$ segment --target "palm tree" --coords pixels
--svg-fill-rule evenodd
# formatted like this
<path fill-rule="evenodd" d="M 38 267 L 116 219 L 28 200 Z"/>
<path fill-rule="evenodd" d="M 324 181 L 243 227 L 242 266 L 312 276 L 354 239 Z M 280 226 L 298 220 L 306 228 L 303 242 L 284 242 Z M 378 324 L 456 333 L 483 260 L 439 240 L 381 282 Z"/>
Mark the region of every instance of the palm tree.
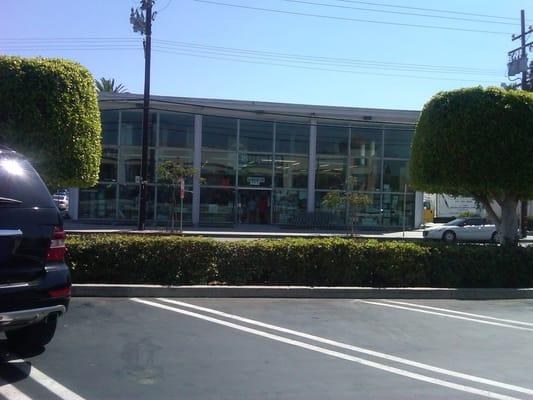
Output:
<path fill-rule="evenodd" d="M 118 84 L 116 87 L 114 78 L 112 79 L 107 79 L 102 77 L 100 80 L 95 80 L 96 87 L 98 92 L 103 92 L 122 93 L 126 92 L 127 89 L 125 88 L 123 84 Z"/>

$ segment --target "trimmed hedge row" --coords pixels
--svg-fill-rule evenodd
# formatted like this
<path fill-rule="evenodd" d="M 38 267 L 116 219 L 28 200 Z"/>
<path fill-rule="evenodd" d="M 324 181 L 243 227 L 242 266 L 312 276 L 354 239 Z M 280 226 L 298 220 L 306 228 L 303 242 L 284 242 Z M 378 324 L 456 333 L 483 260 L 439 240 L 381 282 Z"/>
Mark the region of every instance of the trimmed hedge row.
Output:
<path fill-rule="evenodd" d="M 198 284 L 220 283 L 237 285 L 252 284 L 283 285 L 404 287 L 410 286 L 455 287 L 533 287 L 533 247 L 508 249 L 491 245 L 454 245 L 333 238 L 241 241 L 217 241 L 209 239 L 166 236 L 97 234 L 68 237 L 67 263 L 71 266 L 73 281 L 77 283 Z"/>

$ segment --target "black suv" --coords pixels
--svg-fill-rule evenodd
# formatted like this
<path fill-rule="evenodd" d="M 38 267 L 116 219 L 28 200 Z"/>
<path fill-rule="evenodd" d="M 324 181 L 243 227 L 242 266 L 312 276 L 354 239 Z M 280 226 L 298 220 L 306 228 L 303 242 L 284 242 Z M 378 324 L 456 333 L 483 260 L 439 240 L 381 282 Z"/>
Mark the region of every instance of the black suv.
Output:
<path fill-rule="evenodd" d="M 39 348 L 49 343 L 55 332 L 58 317 L 66 311 L 70 299 L 71 283 L 69 271 L 64 261 L 65 247 L 65 235 L 60 214 L 47 188 L 37 173 L 27 160 L 16 152 L 0 144 L 0 331 L 4 332 L 11 347 L 21 350 L 30 350 Z"/>

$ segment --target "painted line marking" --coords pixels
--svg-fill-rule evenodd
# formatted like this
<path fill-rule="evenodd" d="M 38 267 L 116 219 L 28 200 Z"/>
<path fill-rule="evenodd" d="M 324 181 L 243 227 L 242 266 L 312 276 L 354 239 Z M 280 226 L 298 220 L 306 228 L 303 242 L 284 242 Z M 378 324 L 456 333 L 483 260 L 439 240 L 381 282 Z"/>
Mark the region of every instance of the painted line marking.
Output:
<path fill-rule="evenodd" d="M 0 378 L 0 396 L 4 397 L 7 400 L 33 400 L 18 389 L 12 384 L 8 383 Z"/>
<path fill-rule="evenodd" d="M 28 377 L 44 387 L 51 392 L 60 398 L 64 400 L 85 400 L 85 399 L 64 386 L 35 367 L 34 365 L 30 364 L 30 368 Z M 20 359 L 6 361 L 24 372 L 27 372 L 22 366 L 21 364 L 28 364 L 28 362 L 24 360 Z"/>
<path fill-rule="evenodd" d="M 392 304 L 362 300 L 359 300 L 359 302 L 369 304 L 399 309 L 428 314 L 436 315 L 450 318 L 475 322 L 483 324 L 496 326 L 526 331 L 533 331 L 533 328 L 529 328 L 518 326 L 495 322 L 488 321 L 484 320 L 465 317 L 457 315 L 452 315 L 439 312 L 432 311 L 415 308 L 413 308 Z"/>
<path fill-rule="evenodd" d="M 289 329 L 228 313 L 175 300 L 159 298 L 157 300 L 200 311 L 239 321 L 245 323 L 281 332 L 337 347 L 369 355 L 391 361 L 437 373 L 474 382 L 509 390 L 531 395 L 533 395 L 533 389 L 526 388 L 472 375 L 467 374 L 441 368 L 399 357 L 355 346 L 302 332 Z"/>
<path fill-rule="evenodd" d="M 434 307 L 412 303 L 390 300 L 380 300 L 389 303 L 416 307 L 420 308 L 446 312 L 455 314 L 481 318 L 491 320 L 504 322 L 514 324 L 529 326 L 533 327 L 533 323 L 521 321 L 506 319 L 498 318 L 477 314 L 459 311 L 443 308 Z"/>
<path fill-rule="evenodd" d="M 432 384 L 485 397 L 503 400 L 516 400 L 516 398 L 501 394 L 438 379 L 415 373 L 346 354 L 284 337 L 244 326 L 222 320 L 201 314 L 162 304 L 151 301 L 135 298 L 131 298 L 131 300 L 140 303 L 207 321 L 224 326 L 294 346 L 348 361 L 356 363 L 402 376 Z"/>

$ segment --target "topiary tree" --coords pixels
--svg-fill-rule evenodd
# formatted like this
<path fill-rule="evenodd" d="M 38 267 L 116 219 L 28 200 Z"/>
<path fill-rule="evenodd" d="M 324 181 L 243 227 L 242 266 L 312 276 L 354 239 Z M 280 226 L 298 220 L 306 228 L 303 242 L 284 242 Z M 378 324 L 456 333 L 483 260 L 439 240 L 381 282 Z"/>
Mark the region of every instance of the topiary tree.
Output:
<path fill-rule="evenodd" d="M 432 193 L 449 193 L 455 195 L 472 196 L 483 205 L 497 226 L 502 244 L 509 245 L 517 242 L 517 206 L 519 198 L 533 198 L 533 95 L 527 92 L 490 87 L 476 87 L 438 93 L 424 106 L 418 122 L 413 140 L 410 164 L 410 174 L 413 187 Z M 500 213 L 493 207 L 494 202 L 501 207 Z"/>
<path fill-rule="evenodd" d="M 158 165 L 156 173 L 160 182 L 169 184 L 171 188 L 171 202 L 170 207 L 171 227 L 171 231 L 174 232 L 177 208 L 177 192 L 179 187 L 185 184 L 185 180 L 190 177 L 194 176 L 196 169 L 184 166 L 179 158 L 175 160 L 169 160 L 163 161 Z M 183 232 L 183 198 L 180 198 L 180 232 Z"/>
<path fill-rule="evenodd" d="M 63 59 L 27 58 L 8 56 L 0 56 L 0 142 L 26 155 L 33 163 L 49 187 L 77 186 L 82 187 L 92 186 L 97 182 L 101 155 L 100 130 L 100 116 L 94 80 L 86 68 L 77 63 Z"/>
<path fill-rule="evenodd" d="M 355 236 L 355 228 L 359 211 L 361 207 L 371 204 L 371 201 L 368 195 L 360 193 L 354 191 L 357 183 L 357 178 L 353 176 L 349 176 L 345 181 L 344 190 L 340 191 L 332 191 L 327 193 L 322 200 L 322 204 L 325 208 L 335 210 L 333 209 L 346 207 L 348 217 L 350 221 L 352 236 Z"/>

